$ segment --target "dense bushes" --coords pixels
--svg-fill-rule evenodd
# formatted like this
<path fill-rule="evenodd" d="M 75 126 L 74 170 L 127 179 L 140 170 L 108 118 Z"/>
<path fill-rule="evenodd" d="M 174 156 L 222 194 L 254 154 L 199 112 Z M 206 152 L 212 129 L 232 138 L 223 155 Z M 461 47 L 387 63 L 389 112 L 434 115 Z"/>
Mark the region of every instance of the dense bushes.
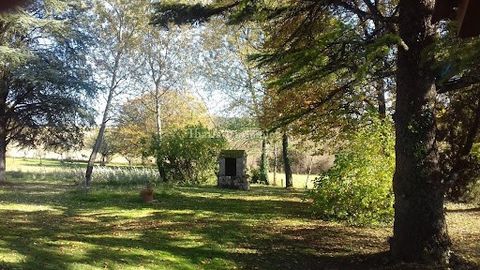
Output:
<path fill-rule="evenodd" d="M 346 221 L 352 224 L 373 224 L 387 222 L 393 218 L 393 204 L 392 179 L 395 165 L 394 148 L 394 135 L 391 121 L 374 120 L 373 122 L 355 132 L 336 157 L 334 167 L 316 179 L 315 189 L 310 194 L 313 200 L 315 213 L 325 219 Z"/>
<path fill-rule="evenodd" d="M 206 182 L 209 178 L 213 177 L 216 169 L 218 155 L 226 143 L 224 138 L 220 136 L 216 136 L 212 131 L 200 125 L 173 130 L 162 136 L 161 140 L 157 140 L 154 147 L 158 168 L 161 176 L 164 181 L 196 184 Z"/>

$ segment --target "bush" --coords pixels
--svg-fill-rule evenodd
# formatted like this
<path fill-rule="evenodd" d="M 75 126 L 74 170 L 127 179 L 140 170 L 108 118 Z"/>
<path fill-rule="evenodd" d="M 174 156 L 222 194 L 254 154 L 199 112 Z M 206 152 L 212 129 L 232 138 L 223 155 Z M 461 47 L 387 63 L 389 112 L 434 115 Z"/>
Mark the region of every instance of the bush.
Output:
<path fill-rule="evenodd" d="M 338 154 L 333 168 L 323 174 L 315 180 L 315 189 L 309 194 L 313 200 L 315 213 L 323 219 L 344 221 L 356 225 L 375 224 L 389 222 L 393 219 L 393 201 L 392 180 L 395 166 L 394 147 L 394 134 L 391 121 L 375 120 L 367 126 L 356 131 Z"/>
<path fill-rule="evenodd" d="M 154 149 L 158 167 L 161 176 L 164 181 L 194 184 L 204 183 L 215 174 L 215 170 L 217 166 L 218 155 L 226 143 L 225 138 L 213 136 L 212 131 L 200 125 L 174 130 L 163 136 L 161 140 L 155 144 Z"/>
<path fill-rule="evenodd" d="M 251 168 L 250 171 L 251 176 L 250 179 L 250 183 L 257 184 L 266 184 L 267 181 L 262 177 L 262 173 L 261 173 L 260 169 L 255 168 Z"/>

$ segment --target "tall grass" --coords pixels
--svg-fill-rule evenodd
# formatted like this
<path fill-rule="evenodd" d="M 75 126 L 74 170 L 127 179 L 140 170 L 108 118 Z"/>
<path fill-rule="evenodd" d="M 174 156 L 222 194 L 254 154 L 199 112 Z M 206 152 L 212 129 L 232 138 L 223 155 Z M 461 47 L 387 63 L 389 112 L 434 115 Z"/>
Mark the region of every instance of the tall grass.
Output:
<path fill-rule="evenodd" d="M 108 167 L 96 166 L 94 169 L 92 181 L 93 185 L 118 187 L 125 186 L 135 186 L 151 184 L 155 184 L 159 179 L 159 175 L 158 171 L 152 168 L 136 168 L 114 167 Z M 69 183 L 81 186 L 84 182 L 85 168 L 67 168 L 43 169 L 39 168 L 36 170 L 27 170 L 29 171 L 18 170 L 9 172 L 9 177 L 19 179 L 21 178 L 35 181 L 48 179 L 63 182 L 67 184 Z"/>
<path fill-rule="evenodd" d="M 131 186 L 153 184 L 159 181 L 160 177 L 158 172 L 156 169 L 148 168 L 123 168 L 101 167 L 95 167 L 93 175 L 93 182 L 98 185 L 117 186 Z M 83 182 L 83 173 L 81 179 Z"/>

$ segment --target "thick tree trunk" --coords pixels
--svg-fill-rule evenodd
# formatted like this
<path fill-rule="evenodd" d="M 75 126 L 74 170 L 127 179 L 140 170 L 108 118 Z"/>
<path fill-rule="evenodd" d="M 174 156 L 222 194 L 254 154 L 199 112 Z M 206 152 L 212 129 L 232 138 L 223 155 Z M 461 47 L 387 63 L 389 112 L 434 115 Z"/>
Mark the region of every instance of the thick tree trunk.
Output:
<path fill-rule="evenodd" d="M 415 262 L 433 264 L 444 264 L 448 262 L 450 241 L 447 232 L 444 210 L 444 189 L 441 182 L 441 176 L 438 161 L 438 153 L 436 139 L 435 101 L 436 97 L 435 78 L 430 70 L 431 60 L 427 50 L 434 43 L 435 27 L 431 23 L 431 16 L 435 0 L 401 0 L 399 30 L 405 46 L 399 46 L 397 80 L 397 95 L 395 119 L 396 135 L 396 169 L 393 182 L 395 197 L 395 211 L 394 234 L 391 240 L 391 253 L 397 261 Z"/>
<path fill-rule="evenodd" d="M 293 186 L 292 173 L 290 161 L 288 154 L 288 146 L 289 140 L 287 132 L 288 131 L 284 131 L 282 138 L 282 146 L 283 154 L 284 168 L 286 184 L 286 188 L 290 188 Z"/>
<path fill-rule="evenodd" d="M 268 136 L 266 132 L 263 132 L 262 135 L 262 142 L 261 155 L 260 174 L 260 181 L 263 183 L 268 185 L 269 184 L 268 173 L 267 144 L 267 136 Z"/>
<path fill-rule="evenodd" d="M 110 89 L 109 94 L 107 99 L 107 103 L 104 111 L 102 120 L 101 124 L 95 143 L 88 161 L 85 177 L 85 184 L 87 187 L 90 186 L 91 182 L 94 164 L 100 149 L 101 145 L 102 145 L 106 127 L 106 125 L 108 121 L 108 117 L 110 112 L 111 104 L 113 99 L 114 89 Z"/>

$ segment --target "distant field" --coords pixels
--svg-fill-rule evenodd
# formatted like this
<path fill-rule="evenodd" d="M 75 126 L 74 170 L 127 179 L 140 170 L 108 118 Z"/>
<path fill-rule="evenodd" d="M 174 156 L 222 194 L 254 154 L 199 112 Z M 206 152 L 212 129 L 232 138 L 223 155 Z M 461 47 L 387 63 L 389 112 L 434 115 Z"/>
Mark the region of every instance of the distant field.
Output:
<path fill-rule="evenodd" d="M 76 168 L 84 168 L 88 165 L 86 162 L 72 161 L 74 162 L 66 161 L 62 162 L 58 160 L 47 159 L 43 159 L 21 158 L 7 158 L 7 171 L 14 171 L 19 170 L 23 171 L 56 170 L 60 170 Z M 140 168 L 145 167 L 140 165 L 129 166 L 128 164 L 124 163 L 109 163 L 105 166 L 115 168 L 117 167 L 122 168 L 129 167 Z"/>
<path fill-rule="evenodd" d="M 302 174 L 293 174 L 293 187 L 296 188 L 300 189 L 304 189 L 307 183 L 307 185 L 308 189 L 312 189 L 314 186 L 314 179 L 319 176 L 317 175 L 310 175 L 310 176 Z M 283 173 L 277 173 L 276 176 L 276 185 L 274 184 L 274 180 L 273 173 L 269 173 L 269 181 L 272 185 L 281 187 L 285 187 L 285 174 Z"/>
<path fill-rule="evenodd" d="M 46 172 L 72 169 L 86 168 L 86 162 L 62 162 L 57 160 L 43 159 L 44 160 L 25 158 L 7 158 L 7 170 L 10 171 L 36 172 L 41 171 L 48 171 Z M 312 189 L 314 185 L 313 182 L 317 175 L 293 174 L 293 188 L 304 189 L 307 182 L 308 185 L 308 189 Z M 274 180 L 273 173 L 269 173 L 269 181 L 272 186 L 285 187 L 285 174 L 281 173 L 277 173 L 276 178 L 276 185 L 274 185 Z M 124 168 L 128 167 L 128 164 L 118 163 L 109 163 L 106 167 L 116 168 L 114 167 Z M 143 166 L 134 166 L 140 168 Z"/>
<path fill-rule="evenodd" d="M 41 159 L 19 158 L 7 158 L 7 171 L 30 171 L 53 170 L 79 168 L 86 167 L 86 163 L 80 162 L 61 162 L 57 160 L 50 160 L 46 159 L 40 160 Z"/>

